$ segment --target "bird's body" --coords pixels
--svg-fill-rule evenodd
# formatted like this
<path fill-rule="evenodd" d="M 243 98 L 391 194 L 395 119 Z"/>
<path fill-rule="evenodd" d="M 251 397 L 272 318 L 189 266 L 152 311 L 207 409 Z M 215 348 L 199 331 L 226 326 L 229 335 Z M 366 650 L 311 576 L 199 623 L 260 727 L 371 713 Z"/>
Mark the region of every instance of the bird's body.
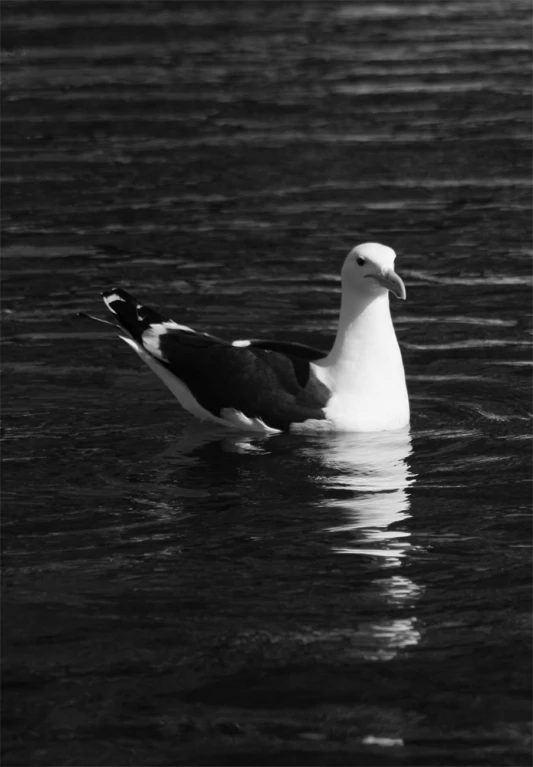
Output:
<path fill-rule="evenodd" d="M 344 263 L 342 304 L 337 337 L 329 355 L 304 345 L 282 341 L 240 340 L 230 342 L 179 324 L 140 304 L 125 291 L 117 288 L 103 293 L 104 301 L 128 335 L 120 335 L 174 394 L 184 408 L 198 418 L 236 429 L 255 432 L 272 432 L 293 430 L 378 431 L 402 428 L 409 422 L 409 407 L 402 360 L 390 315 L 388 291 L 393 289 L 400 297 L 405 298 L 404 282 L 393 272 L 394 250 L 372 243 L 353 249 Z"/>

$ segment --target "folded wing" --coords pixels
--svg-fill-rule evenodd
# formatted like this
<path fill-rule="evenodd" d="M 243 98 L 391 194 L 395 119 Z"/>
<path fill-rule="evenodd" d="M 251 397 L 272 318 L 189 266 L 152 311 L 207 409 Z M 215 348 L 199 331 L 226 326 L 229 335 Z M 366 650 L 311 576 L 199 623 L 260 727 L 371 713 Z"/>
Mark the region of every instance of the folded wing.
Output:
<path fill-rule="evenodd" d="M 279 342 L 251 342 L 247 345 L 233 344 L 206 333 L 199 333 L 186 326 L 180 325 L 138 302 L 124 290 L 114 289 L 103 294 L 105 303 L 134 341 L 150 359 L 140 355 L 171 389 L 185 408 L 198 415 L 196 404 L 215 419 L 239 425 L 247 420 L 264 424 L 271 429 L 287 430 L 292 423 L 300 423 L 310 419 L 321 420 L 325 417 L 323 409 L 331 393 L 315 376 L 309 361 L 324 355 L 320 352 L 302 345 Z M 169 374 L 180 384 L 172 387 Z M 191 406 L 190 393 L 194 401 Z"/>

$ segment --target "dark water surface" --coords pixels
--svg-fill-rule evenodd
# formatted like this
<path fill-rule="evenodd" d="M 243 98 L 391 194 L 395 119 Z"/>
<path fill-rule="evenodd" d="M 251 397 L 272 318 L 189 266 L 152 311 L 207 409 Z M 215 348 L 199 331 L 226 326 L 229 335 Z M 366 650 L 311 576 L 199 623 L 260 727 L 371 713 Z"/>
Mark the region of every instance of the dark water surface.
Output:
<path fill-rule="evenodd" d="M 526 0 L 434 2 L 32 2 L 3 0 L 4 404 L 3 543 L 4 765 L 517 765 L 530 764 L 530 283 L 530 6 Z M 355 243 L 380 240 L 396 249 L 409 300 L 392 305 L 406 366 L 413 414 L 410 434 L 248 437 L 200 430 L 130 350 L 100 328 L 75 317 L 78 310 L 103 313 L 98 291 L 118 283 L 179 320 L 229 338 L 256 335 L 297 340 L 328 348 L 336 328 L 341 260 Z"/>

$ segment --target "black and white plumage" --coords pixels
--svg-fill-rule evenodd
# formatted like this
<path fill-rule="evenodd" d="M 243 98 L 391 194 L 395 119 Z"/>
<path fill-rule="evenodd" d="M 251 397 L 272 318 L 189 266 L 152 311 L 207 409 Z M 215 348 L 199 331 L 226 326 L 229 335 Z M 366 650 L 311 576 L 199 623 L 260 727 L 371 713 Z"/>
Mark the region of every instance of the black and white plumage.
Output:
<path fill-rule="evenodd" d="M 343 291 L 338 333 L 330 354 L 300 344 L 281 341 L 239 340 L 231 342 L 184 326 L 139 303 L 124 290 L 117 288 L 102 293 L 105 304 L 127 334 L 121 336 L 175 395 L 183 407 L 198 418 L 241 430 L 260 432 L 327 429 L 342 431 L 376 431 L 401 428 L 409 422 L 409 408 L 402 361 L 389 311 L 388 290 L 405 299 L 405 286 L 393 270 L 395 251 L 374 243 L 367 243 L 353 249 L 346 259 L 342 273 Z"/>

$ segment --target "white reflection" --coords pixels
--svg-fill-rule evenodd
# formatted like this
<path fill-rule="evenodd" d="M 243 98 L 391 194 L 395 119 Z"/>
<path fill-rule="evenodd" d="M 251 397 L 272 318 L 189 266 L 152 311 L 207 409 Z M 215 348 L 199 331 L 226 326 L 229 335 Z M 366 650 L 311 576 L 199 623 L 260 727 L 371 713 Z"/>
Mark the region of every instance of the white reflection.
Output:
<path fill-rule="evenodd" d="M 368 660 L 389 660 L 395 657 L 399 651 L 407 647 L 417 645 L 420 641 L 421 635 L 416 626 L 417 620 L 414 616 L 409 618 L 386 620 L 362 624 L 351 634 L 352 648 L 347 654 L 353 657 L 362 657 Z"/>
<path fill-rule="evenodd" d="M 218 443 L 224 453 L 234 455 L 239 467 L 239 456 L 255 457 L 259 480 L 264 476 L 273 479 L 272 466 L 277 471 L 286 465 L 287 476 L 303 469 L 302 480 L 315 486 L 317 503 L 328 511 L 328 518 L 336 520 L 325 532 L 331 541 L 332 557 L 336 557 L 341 571 L 343 559 L 349 569 L 353 563 L 348 560 L 349 555 L 360 558 L 362 576 L 359 587 L 354 590 L 354 619 L 339 626 L 283 633 L 283 641 L 292 640 L 297 643 L 339 643 L 339 651 L 351 657 L 383 661 L 390 660 L 403 650 L 417 645 L 422 640 L 415 607 L 423 589 L 401 571 L 405 558 L 413 548 L 408 524 L 410 517 L 410 488 L 417 479 L 409 470 L 408 458 L 412 451 L 409 429 L 371 434 L 359 433 L 324 434 L 305 437 L 290 435 L 259 436 L 227 433 L 211 428 L 193 429 L 159 455 L 167 460 L 159 462 L 168 465 L 172 456 L 179 457 L 179 463 L 199 461 L 200 450 L 212 443 Z M 283 477 L 283 484 L 297 493 L 297 480 L 291 484 Z M 218 465 L 219 455 L 216 451 L 205 459 Z M 281 455 L 290 457 L 286 462 L 268 460 Z M 204 461 L 197 463 L 204 474 Z"/>
<path fill-rule="evenodd" d="M 379 736 L 368 735 L 361 741 L 365 745 L 375 745 L 383 747 L 387 747 L 404 746 L 404 740 L 400 738 L 391 738 Z"/>
<path fill-rule="evenodd" d="M 348 497 L 336 500 L 328 499 L 325 505 L 340 512 L 346 522 L 328 530 L 332 533 L 354 532 L 352 543 L 334 548 L 339 553 L 364 555 L 383 558 L 385 566 L 396 565 L 411 546 L 409 532 L 390 527 L 409 518 L 409 498 L 407 489 L 416 479 L 410 472 L 406 460 L 412 450 L 409 429 L 394 432 L 383 432 L 372 434 L 339 434 L 330 439 L 321 456 L 323 467 L 334 470 L 316 478 L 321 485 L 329 488 L 349 492 Z"/>
<path fill-rule="evenodd" d="M 381 601 L 385 612 L 389 608 L 414 608 L 422 589 L 409 578 L 397 572 L 405 556 L 412 549 L 411 534 L 404 525 L 410 518 L 409 488 L 416 479 L 409 469 L 407 459 L 412 451 L 409 429 L 371 434 L 340 434 L 329 437 L 326 444 L 321 445 L 320 460 L 323 470 L 315 480 L 322 486 L 335 492 L 320 504 L 334 511 L 343 522 L 327 529 L 333 539 L 341 537 L 343 544 L 332 544 L 333 551 L 339 554 L 372 558 L 374 565 L 383 571 L 380 577 L 379 571 L 369 587 L 372 602 Z M 351 633 L 352 646 L 351 654 L 371 660 L 389 660 L 401 649 L 418 644 L 421 638 L 416 617 L 404 616 L 359 623 Z M 393 566 L 396 570 L 395 574 L 386 575 Z M 338 491 L 345 497 L 334 498 Z"/>

